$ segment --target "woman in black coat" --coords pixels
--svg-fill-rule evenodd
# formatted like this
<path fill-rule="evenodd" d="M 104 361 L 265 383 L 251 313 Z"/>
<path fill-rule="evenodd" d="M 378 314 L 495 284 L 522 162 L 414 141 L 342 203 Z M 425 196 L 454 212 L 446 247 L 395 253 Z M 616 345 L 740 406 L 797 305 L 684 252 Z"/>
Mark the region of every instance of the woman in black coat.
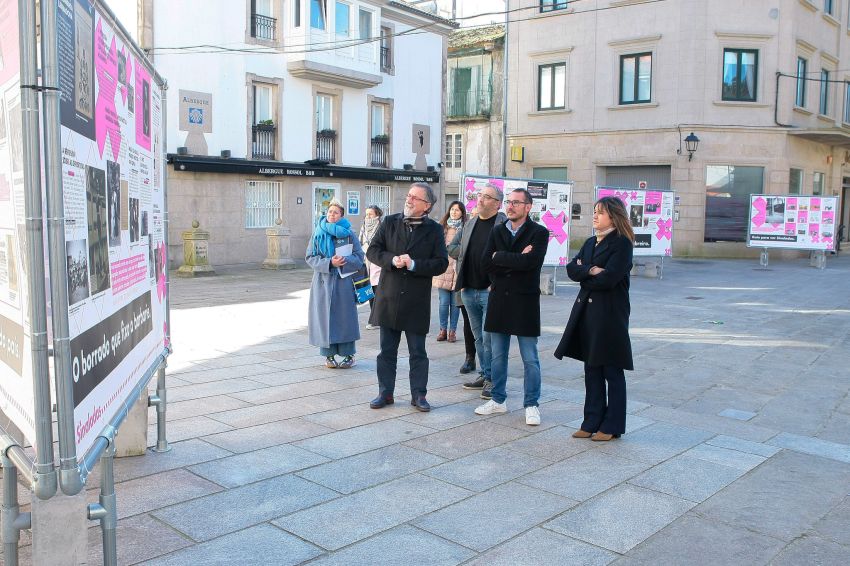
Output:
<path fill-rule="evenodd" d="M 596 441 L 607 441 L 618 437 L 625 432 L 626 412 L 626 391 L 624 370 L 633 370 L 632 350 L 628 331 L 630 310 L 629 291 L 633 252 L 634 235 L 624 203 L 618 197 L 603 197 L 594 205 L 593 224 L 596 235 L 588 239 L 567 267 L 569 278 L 580 283 L 581 287 L 560 343 L 554 354 L 559 360 L 566 356 L 584 362 L 586 393 L 583 422 L 580 429 L 572 435 L 577 438 L 590 438 Z"/>

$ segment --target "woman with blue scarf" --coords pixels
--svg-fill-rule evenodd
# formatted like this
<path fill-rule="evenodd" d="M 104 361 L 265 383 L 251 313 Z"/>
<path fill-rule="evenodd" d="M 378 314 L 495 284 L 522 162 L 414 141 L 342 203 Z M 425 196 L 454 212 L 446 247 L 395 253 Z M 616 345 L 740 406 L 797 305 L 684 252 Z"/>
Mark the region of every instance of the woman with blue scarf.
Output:
<path fill-rule="evenodd" d="M 326 357 L 326 367 L 348 369 L 355 365 L 355 343 L 360 336 L 352 274 L 358 271 L 364 263 L 364 253 L 350 223 L 344 216 L 344 209 L 338 201 L 331 201 L 327 214 L 317 222 L 306 256 L 307 263 L 314 271 L 310 292 L 308 322 L 309 343 L 320 348 L 321 355 Z M 335 356 L 342 356 L 340 361 Z"/>

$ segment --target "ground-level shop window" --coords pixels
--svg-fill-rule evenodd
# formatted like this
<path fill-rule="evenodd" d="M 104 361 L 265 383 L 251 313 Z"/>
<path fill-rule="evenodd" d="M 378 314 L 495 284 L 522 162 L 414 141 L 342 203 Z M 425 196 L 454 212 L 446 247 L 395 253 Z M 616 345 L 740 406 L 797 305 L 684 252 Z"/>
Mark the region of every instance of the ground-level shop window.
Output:
<path fill-rule="evenodd" d="M 252 229 L 261 229 L 274 227 L 276 219 L 282 218 L 282 183 L 273 181 L 252 181 L 248 180 L 245 187 L 245 228 Z"/>
<path fill-rule="evenodd" d="M 724 165 L 709 165 L 706 169 L 706 196 L 704 242 L 730 241 L 735 242 L 745 242 L 747 237 L 747 221 L 749 209 L 749 195 L 763 193 L 764 167 Z"/>

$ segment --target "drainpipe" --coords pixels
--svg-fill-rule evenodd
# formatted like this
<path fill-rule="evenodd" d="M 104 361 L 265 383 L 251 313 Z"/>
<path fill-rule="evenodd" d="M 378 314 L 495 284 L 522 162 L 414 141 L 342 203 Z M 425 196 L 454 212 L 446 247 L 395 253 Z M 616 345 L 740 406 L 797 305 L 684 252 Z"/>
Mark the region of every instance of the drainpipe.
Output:
<path fill-rule="evenodd" d="M 503 52 L 503 93 L 502 116 L 503 123 L 502 128 L 502 167 L 501 176 L 506 177 L 507 151 L 508 111 L 508 74 L 509 34 L 509 14 L 507 8 L 505 11 L 505 33 L 503 43 L 504 47 Z M 506 9 L 508 4 L 506 1 Z"/>

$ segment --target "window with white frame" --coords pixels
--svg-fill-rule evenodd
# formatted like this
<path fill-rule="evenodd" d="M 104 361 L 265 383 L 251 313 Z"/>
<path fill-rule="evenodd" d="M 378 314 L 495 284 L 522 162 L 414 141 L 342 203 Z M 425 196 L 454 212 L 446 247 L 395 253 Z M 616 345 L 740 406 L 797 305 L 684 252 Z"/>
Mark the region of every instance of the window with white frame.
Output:
<path fill-rule="evenodd" d="M 822 69 L 821 72 L 820 88 L 819 107 L 819 114 L 824 115 L 828 115 L 829 109 L 829 91 L 830 71 L 826 69 Z"/>
<path fill-rule="evenodd" d="M 273 87 L 269 85 L 259 84 L 254 84 L 254 124 L 266 124 L 273 125 L 274 114 L 273 113 Z"/>
<path fill-rule="evenodd" d="M 797 107 L 804 108 L 806 104 L 806 90 L 807 60 L 802 57 L 798 57 L 797 62 L 796 87 L 796 91 L 795 104 Z"/>
<path fill-rule="evenodd" d="M 248 180 L 245 186 L 245 229 L 263 229 L 275 226 L 275 222 L 278 218 L 282 218 L 282 183 L 275 181 L 260 181 Z"/>
<path fill-rule="evenodd" d="M 386 104 L 374 103 L 371 106 L 371 137 L 374 138 L 377 136 L 387 135 L 385 122 L 386 118 Z"/>
<path fill-rule="evenodd" d="M 824 190 L 825 178 L 825 174 L 821 172 L 813 172 L 812 191 L 812 195 L 822 195 Z"/>
<path fill-rule="evenodd" d="M 348 38 L 350 35 L 350 5 L 344 2 L 336 1 L 335 26 L 336 36 L 343 38 Z"/>
<path fill-rule="evenodd" d="M 538 65 L 538 110 L 546 110 L 565 109 L 566 81 L 566 63 L 553 63 Z"/>
<path fill-rule="evenodd" d="M 834 0 L 824 0 L 824 13 L 833 16 L 835 15 L 834 10 L 835 6 L 834 5 Z"/>
<path fill-rule="evenodd" d="M 316 131 L 320 132 L 333 129 L 333 96 L 325 94 L 317 94 L 316 99 Z"/>
<path fill-rule="evenodd" d="M 369 40 L 372 36 L 372 17 L 373 15 L 371 11 L 360 8 L 359 11 L 359 38 L 362 40 Z"/>
<path fill-rule="evenodd" d="M 803 169 L 795 168 L 790 168 L 789 185 L 789 194 L 801 194 L 803 185 L 804 173 Z"/>
<path fill-rule="evenodd" d="M 319 30 L 326 30 L 327 10 L 326 0 L 310 0 L 310 24 L 312 28 Z"/>
<path fill-rule="evenodd" d="M 444 166 L 447 168 L 462 168 L 462 153 L 463 147 L 462 138 L 462 134 L 456 133 L 458 134 L 447 134 L 445 137 L 445 157 Z"/>
<path fill-rule="evenodd" d="M 365 185 L 366 193 L 366 200 L 364 208 L 374 205 L 380 207 L 384 215 L 389 214 L 390 212 L 391 196 L 391 187 L 387 185 Z"/>

